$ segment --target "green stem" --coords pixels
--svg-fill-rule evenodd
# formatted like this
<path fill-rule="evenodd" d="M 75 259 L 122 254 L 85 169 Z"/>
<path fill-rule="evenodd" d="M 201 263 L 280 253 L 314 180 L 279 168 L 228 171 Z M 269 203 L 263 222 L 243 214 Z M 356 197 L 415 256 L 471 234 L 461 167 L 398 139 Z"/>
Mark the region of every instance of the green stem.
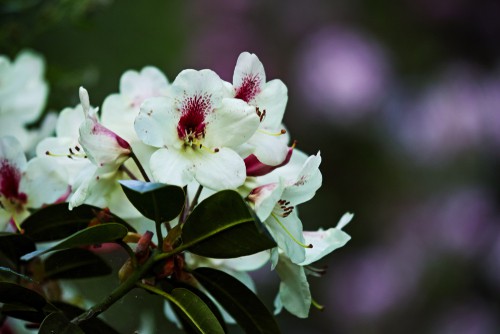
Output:
<path fill-rule="evenodd" d="M 96 317 L 100 314 L 105 311 L 135 287 L 136 284 L 143 276 L 153 265 L 156 261 L 156 257 L 153 255 L 141 266 L 135 271 L 120 285 L 108 296 L 103 300 L 99 303 L 95 305 L 88 310 L 72 320 L 71 322 L 77 325 L 84 321 L 89 320 Z"/>
<path fill-rule="evenodd" d="M 133 160 L 137 166 L 141 174 L 146 182 L 151 182 L 145 170 L 142 165 L 133 151 L 131 151 L 130 155 Z"/>
<path fill-rule="evenodd" d="M 203 189 L 203 186 L 201 185 L 200 184 L 195 195 L 192 201 L 188 211 L 188 216 L 191 213 L 197 204 L 198 202 L 198 200 Z"/>
<path fill-rule="evenodd" d="M 133 180 L 137 180 L 137 177 L 123 164 L 122 164 L 119 169 L 123 171 L 126 174 Z"/>

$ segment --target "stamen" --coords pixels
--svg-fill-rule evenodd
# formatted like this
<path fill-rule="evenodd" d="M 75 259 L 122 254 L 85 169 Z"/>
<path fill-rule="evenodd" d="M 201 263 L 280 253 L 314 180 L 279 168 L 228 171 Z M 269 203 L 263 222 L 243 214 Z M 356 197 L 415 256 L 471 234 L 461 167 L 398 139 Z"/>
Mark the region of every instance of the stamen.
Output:
<path fill-rule="evenodd" d="M 272 136 L 280 136 L 284 134 L 286 134 L 286 130 L 285 129 L 281 129 L 280 132 L 276 133 L 269 132 L 261 129 L 256 130 L 264 134 Z"/>
<path fill-rule="evenodd" d="M 260 111 L 259 107 L 256 107 L 256 112 L 259 118 L 260 122 L 262 122 L 266 115 L 266 110 Z"/>
<path fill-rule="evenodd" d="M 324 310 L 324 306 L 318 303 L 313 299 L 311 301 L 311 305 L 318 309 L 318 310 L 322 311 Z"/>
<path fill-rule="evenodd" d="M 301 242 L 294 237 L 291 233 L 284 225 L 276 216 L 274 213 L 271 213 L 271 215 L 278 223 L 290 237 L 292 240 L 300 246 L 304 248 L 313 248 L 313 245 L 311 244 L 307 245 Z"/>
<path fill-rule="evenodd" d="M 201 145 L 200 143 L 199 148 L 204 150 L 210 153 L 217 153 L 219 152 L 219 148 L 215 147 L 217 148 L 212 149 L 202 144 Z"/>
<path fill-rule="evenodd" d="M 48 156 L 55 157 L 66 157 L 70 159 L 77 158 L 87 158 L 87 155 L 83 153 L 75 153 L 71 147 L 68 150 L 69 154 L 58 154 L 47 151 L 44 153 Z M 82 150 L 77 146 L 74 147 L 77 152 L 79 152 Z"/>

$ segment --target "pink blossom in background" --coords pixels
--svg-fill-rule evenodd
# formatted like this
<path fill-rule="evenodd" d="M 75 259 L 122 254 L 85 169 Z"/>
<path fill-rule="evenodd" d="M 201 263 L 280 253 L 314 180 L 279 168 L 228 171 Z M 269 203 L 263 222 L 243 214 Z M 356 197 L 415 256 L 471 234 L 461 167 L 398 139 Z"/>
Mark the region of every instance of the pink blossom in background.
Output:
<path fill-rule="evenodd" d="M 358 119 L 368 112 L 377 110 L 390 85 L 390 65 L 384 49 L 373 39 L 362 33 L 348 28 L 328 27 L 306 38 L 296 61 L 295 80 L 302 98 L 312 111 L 316 109 L 334 122 L 347 122 Z"/>

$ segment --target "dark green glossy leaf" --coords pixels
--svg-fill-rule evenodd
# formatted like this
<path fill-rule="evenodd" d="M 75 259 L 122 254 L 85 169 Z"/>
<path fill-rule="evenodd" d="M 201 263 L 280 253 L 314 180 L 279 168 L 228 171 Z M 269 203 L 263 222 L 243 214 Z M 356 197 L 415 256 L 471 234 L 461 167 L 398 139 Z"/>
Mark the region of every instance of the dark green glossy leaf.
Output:
<path fill-rule="evenodd" d="M 196 294 L 185 288 L 175 288 L 169 293 L 163 291 L 157 288 L 142 284 L 141 287 L 153 293 L 160 295 L 166 299 L 176 308 L 184 318 L 184 319 L 196 332 L 204 334 L 224 334 L 224 331 L 217 319 L 208 306 Z"/>
<path fill-rule="evenodd" d="M 14 318 L 36 323 L 42 322 L 45 317 L 44 312 L 35 308 L 26 305 L 18 304 L 5 304 L 0 308 L 0 312 L 4 315 Z"/>
<path fill-rule="evenodd" d="M 34 291 L 14 283 L 6 282 L 0 282 L 0 303 L 11 304 L 16 304 L 31 307 L 37 310 L 42 310 L 47 304 L 47 302 L 43 296 Z"/>
<path fill-rule="evenodd" d="M 100 257 L 94 253 L 88 250 L 79 248 L 73 248 L 59 251 L 50 255 L 44 262 L 46 278 L 55 279 L 63 279 L 96 277 L 111 274 L 112 268 Z"/>
<path fill-rule="evenodd" d="M 124 180 L 119 181 L 127 197 L 134 206 L 140 212 L 146 217 L 152 220 L 161 222 L 165 221 L 169 221 L 177 217 L 180 213 L 184 205 L 185 199 L 185 195 L 183 189 L 177 186 L 169 185 L 158 183 L 144 182 L 136 180 Z"/>
<path fill-rule="evenodd" d="M 210 297 L 200 290 L 188 284 L 170 279 L 159 282 L 163 290 L 171 293 L 174 288 L 183 288 L 187 289 L 198 296 L 209 308 L 214 314 L 219 322 L 225 333 L 227 333 L 227 327 L 223 317 L 219 309 Z M 174 311 L 175 311 L 180 321 L 184 323 L 185 321 L 181 314 L 179 314 L 179 309 L 174 306 Z M 186 331 L 189 328 L 186 328 L 186 324 L 182 324 L 184 325 Z"/>
<path fill-rule="evenodd" d="M 26 254 L 35 250 L 36 249 L 35 244 L 31 239 L 24 235 L 4 232 L 0 232 L 0 253 L 1 259 L 7 261 L 11 264 L 14 265 L 18 263 L 22 255 Z"/>
<path fill-rule="evenodd" d="M 118 332 L 102 320 L 98 318 L 92 318 L 79 324 L 79 326 L 85 333 L 98 334 L 119 334 Z M 67 319 L 72 319 L 86 311 L 80 308 L 73 305 L 61 302 L 53 302 L 53 305 L 57 307 L 65 315 Z"/>
<path fill-rule="evenodd" d="M 192 273 L 196 278 L 205 288 L 237 322 L 243 328 L 246 333 L 266 333 L 270 334 L 281 333 L 274 317 L 256 295 L 242 283 L 231 275 L 215 269 L 202 267 L 195 269 Z"/>
<path fill-rule="evenodd" d="M 184 244 L 194 244 L 187 249 L 193 253 L 199 255 L 216 258 L 233 258 L 253 254 L 257 252 L 275 247 L 276 245 L 263 226 L 261 230 L 256 227 L 257 223 L 254 218 L 245 202 L 237 192 L 230 190 L 225 190 L 217 193 L 206 199 L 197 206 L 186 222 L 183 227 L 182 238 Z"/>
<path fill-rule="evenodd" d="M 25 220 L 21 226 L 24 230 L 24 234 L 37 242 L 53 241 L 65 238 L 75 233 L 88 227 L 91 221 L 98 223 L 105 223 L 109 222 L 118 223 L 126 226 L 129 231 L 135 231 L 132 227 L 120 218 L 100 208 L 89 205 L 81 205 L 71 210 L 68 209 L 68 203 L 61 203 L 44 207 L 36 211 Z"/>
<path fill-rule="evenodd" d="M 35 257 L 48 252 L 70 248 L 105 243 L 123 239 L 127 235 L 128 231 L 126 227 L 117 223 L 108 223 L 89 227 L 74 234 L 61 241 L 55 245 L 46 249 L 39 250 L 27 254 L 22 257 L 23 260 L 29 260 Z"/>
<path fill-rule="evenodd" d="M 82 329 L 78 326 L 72 323 L 61 313 L 57 312 L 53 312 L 46 317 L 41 324 L 38 334 L 85 334 Z"/>

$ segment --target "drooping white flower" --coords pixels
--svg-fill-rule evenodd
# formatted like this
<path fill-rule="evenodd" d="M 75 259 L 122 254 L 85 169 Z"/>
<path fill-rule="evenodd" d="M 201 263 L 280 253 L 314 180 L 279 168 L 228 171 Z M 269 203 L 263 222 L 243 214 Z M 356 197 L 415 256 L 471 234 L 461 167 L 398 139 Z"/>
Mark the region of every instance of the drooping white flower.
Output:
<path fill-rule="evenodd" d="M 283 307 L 296 316 L 302 318 L 307 318 L 312 301 L 312 299 L 307 278 L 307 268 L 310 264 L 319 260 L 333 251 L 343 246 L 350 240 L 350 236 L 341 229 L 352 219 L 353 215 L 347 212 L 340 220 L 335 228 L 330 228 L 326 230 L 321 229 L 315 232 L 304 232 L 304 238 L 306 242 L 314 245 L 314 247 L 306 249 L 306 253 L 305 260 L 299 264 L 294 263 L 281 251 L 274 251 L 272 261 L 281 280 L 278 296 L 275 301 L 275 313 L 279 313 Z"/>
<path fill-rule="evenodd" d="M 21 144 L 24 150 L 30 149 L 35 143 L 34 141 L 37 136 L 36 130 L 27 131 L 26 125 L 37 120 L 40 116 L 45 106 L 48 90 L 48 86 L 43 77 L 45 68 L 44 61 L 38 54 L 28 51 L 22 51 L 12 63 L 7 57 L 0 55 L 0 133 L 4 136 L 15 136 Z"/>
<path fill-rule="evenodd" d="M 243 184 L 246 176 L 244 162 L 234 149 L 247 141 L 255 132 L 259 125 L 259 119 L 254 108 L 243 101 L 232 98 L 225 98 L 226 92 L 223 82 L 212 70 L 184 70 L 177 77 L 171 87 L 171 95 L 166 97 L 152 98 L 145 101 L 135 122 L 135 130 L 144 143 L 160 148 L 151 156 L 150 165 L 151 171 L 156 181 L 183 186 L 194 179 L 202 185 L 215 190 L 234 189 Z"/>
<path fill-rule="evenodd" d="M 290 163 L 262 177 L 260 182 L 265 182 L 251 191 L 247 198 L 253 205 L 257 215 L 264 223 L 275 240 L 278 246 L 290 259 L 294 263 L 302 263 L 305 259 L 306 248 L 315 246 L 305 242 L 302 230 L 302 224 L 295 209 L 296 206 L 311 199 L 322 184 L 322 178 L 319 168 L 321 161 L 320 152 L 316 155 L 308 157 L 301 152 L 296 150 L 293 155 Z"/>
<path fill-rule="evenodd" d="M 47 157 L 38 157 L 33 159 L 28 162 L 23 152 L 21 145 L 16 138 L 10 136 L 0 137 L 0 231 L 4 229 L 7 222 L 11 220 L 19 227 L 20 224 L 29 214 L 28 208 L 38 208 L 45 204 L 49 204 L 55 202 L 68 192 L 67 176 L 65 174 L 65 170 L 54 164 Z"/>
<path fill-rule="evenodd" d="M 258 130 L 249 140 L 247 144 L 252 147 L 254 156 L 262 163 L 267 165 L 274 166 L 281 164 L 286 158 L 288 150 L 287 145 L 289 139 L 283 126 L 282 121 L 288 97 L 286 87 L 281 80 L 277 79 L 266 82 L 266 76 L 263 65 L 255 54 L 251 54 L 247 52 L 242 52 L 238 58 L 233 77 L 232 96 L 242 100 L 255 107 L 260 118 L 260 125 Z"/>
<path fill-rule="evenodd" d="M 84 169 L 75 181 L 75 190 L 70 199 L 70 209 L 84 203 L 87 198 L 91 197 L 104 198 L 115 189 L 118 189 L 117 177 L 122 175 L 118 170 L 123 163 L 129 158 L 132 151 L 130 145 L 122 138 L 112 131 L 100 124 L 97 117 L 97 108 L 91 108 L 88 93 L 83 87 L 80 87 L 79 93 L 85 119 L 79 128 L 79 141 L 88 158 L 93 164 Z"/>

